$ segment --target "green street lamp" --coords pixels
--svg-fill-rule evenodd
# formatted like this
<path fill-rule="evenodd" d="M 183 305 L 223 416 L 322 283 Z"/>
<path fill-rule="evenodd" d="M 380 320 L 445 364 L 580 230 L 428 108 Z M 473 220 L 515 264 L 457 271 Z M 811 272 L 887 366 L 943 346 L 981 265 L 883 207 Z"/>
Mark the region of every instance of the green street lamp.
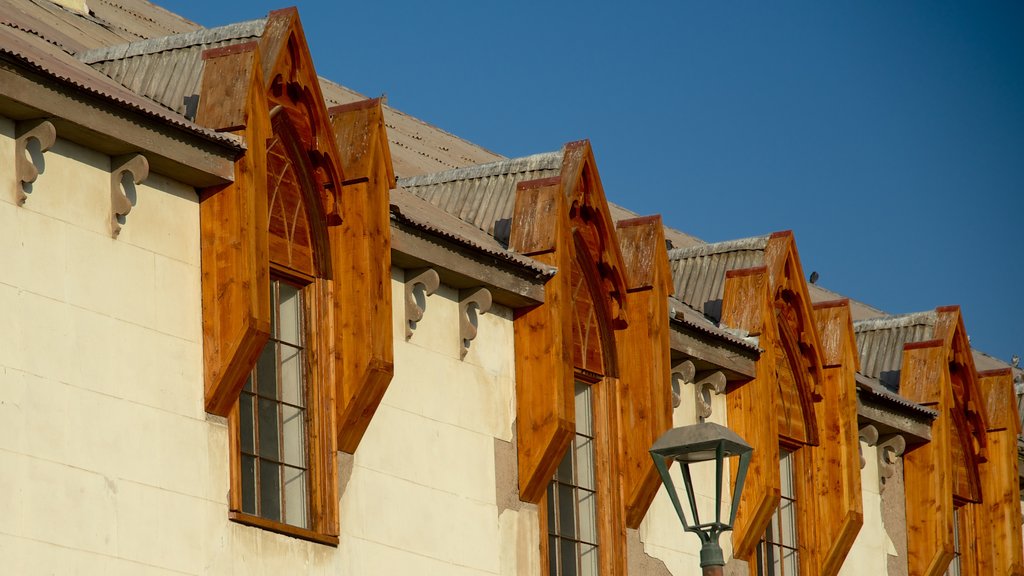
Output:
<path fill-rule="evenodd" d="M 666 432 L 657 440 L 649 451 L 685 530 L 697 534 L 702 543 L 700 558 L 704 576 L 719 576 L 723 573 L 724 557 L 719 541 L 721 533 L 732 530 L 753 448 L 729 428 L 711 422 L 701 423 L 672 429 Z M 689 464 L 708 461 L 716 461 L 715 517 L 713 521 L 700 522 Z M 722 522 L 721 500 L 725 458 L 739 456 L 736 480 L 728 522 Z M 674 483 L 669 473 L 669 467 L 672 461 L 678 461 L 687 494 L 691 513 L 692 522 L 687 521 Z"/>

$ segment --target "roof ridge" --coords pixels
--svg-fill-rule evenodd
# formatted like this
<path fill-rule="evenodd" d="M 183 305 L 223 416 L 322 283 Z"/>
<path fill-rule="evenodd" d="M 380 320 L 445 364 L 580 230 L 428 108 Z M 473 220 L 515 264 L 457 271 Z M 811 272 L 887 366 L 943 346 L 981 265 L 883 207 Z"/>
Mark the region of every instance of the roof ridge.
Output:
<path fill-rule="evenodd" d="M 729 252 L 751 250 L 764 250 L 771 235 L 761 235 L 712 243 L 708 243 L 682 248 L 674 248 L 668 251 L 669 261 L 680 260 Z"/>
<path fill-rule="evenodd" d="M 112 46 L 102 47 L 82 52 L 76 55 L 78 59 L 90 65 L 101 62 L 157 53 L 203 44 L 243 38 L 261 36 L 267 21 L 266 17 L 212 28 L 203 28 L 189 32 L 140 40 Z"/>
<path fill-rule="evenodd" d="M 476 179 L 503 174 L 509 174 L 532 171 L 543 169 L 552 169 L 561 167 L 563 152 L 561 149 L 557 151 L 541 153 L 523 157 L 500 160 L 492 162 L 399 179 L 398 184 L 404 188 L 413 188 L 421 186 L 434 185 L 457 181 Z"/>
<path fill-rule="evenodd" d="M 923 311 L 858 320 L 853 322 L 854 332 L 860 332 L 891 329 L 916 325 L 926 325 L 933 326 L 937 320 L 937 316 L 934 310 Z"/>

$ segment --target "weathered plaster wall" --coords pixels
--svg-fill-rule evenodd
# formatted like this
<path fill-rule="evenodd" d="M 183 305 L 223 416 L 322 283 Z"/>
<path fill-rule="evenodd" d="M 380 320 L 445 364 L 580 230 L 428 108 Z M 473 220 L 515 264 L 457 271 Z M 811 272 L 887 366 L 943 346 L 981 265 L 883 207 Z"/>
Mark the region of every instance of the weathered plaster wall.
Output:
<path fill-rule="evenodd" d="M 510 310 L 497 305 L 478 318 L 478 337 L 472 341 L 464 361 L 459 359 L 459 328 L 457 291 L 444 285 L 426 300 L 425 313 L 409 341 L 405 341 L 403 271 L 395 269 L 392 276 L 395 307 L 395 376 L 354 458 L 352 474 L 341 501 L 342 542 L 340 549 L 344 573 L 366 574 L 442 573 L 447 574 L 529 574 L 519 561 L 526 550 L 538 547 L 536 509 L 514 509 L 505 496 L 499 509 L 497 464 L 500 459 L 502 484 L 508 484 L 508 455 L 495 441 L 511 444 L 514 412 L 513 336 Z"/>
<path fill-rule="evenodd" d="M 882 499 L 880 487 L 878 464 L 878 452 L 875 446 L 871 446 L 861 441 L 860 446 L 865 465 L 861 470 L 861 480 L 863 503 L 863 525 L 839 573 L 840 576 L 875 576 L 886 574 L 889 556 L 897 553 L 885 530 L 882 515 Z"/>
<path fill-rule="evenodd" d="M 906 504 L 903 459 L 897 458 L 892 476 L 887 479 L 881 496 L 882 502 L 882 519 L 885 530 L 893 546 L 895 553 L 888 556 L 887 565 L 887 576 L 907 576 L 909 572 L 907 553 Z"/>
<path fill-rule="evenodd" d="M 628 556 L 631 573 L 640 574 L 650 569 L 650 561 L 655 560 L 663 565 L 668 574 L 679 576 L 693 574 L 699 566 L 700 541 L 696 535 L 685 532 L 664 487 L 662 487 L 638 530 L 638 539 L 628 538 L 628 544 L 631 548 Z M 703 517 L 713 518 L 715 486 L 714 464 L 703 464 L 691 468 L 698 497 L 698 505 Z M 696 423 L 696 403 L 693 384 L 680 383 L 681 403 L 673 412 L 673 426 L 677 427 Z M 724 395 L 713 395 L 710 421 L 726 425 L 726 403 Z M 731 558 L 731 539 L 725 535 L 721 540 L 726 559 Z M 723 486 L 723 510 L 728 510 L 730 497 L 728 486 Z M 671 471 L 681 488 L 681 478 L 673 465 Z M 643 546 L 641 551 L 632 549 L 638 545 Z M 686 510 L 685 493 L 681 493 Z"/>

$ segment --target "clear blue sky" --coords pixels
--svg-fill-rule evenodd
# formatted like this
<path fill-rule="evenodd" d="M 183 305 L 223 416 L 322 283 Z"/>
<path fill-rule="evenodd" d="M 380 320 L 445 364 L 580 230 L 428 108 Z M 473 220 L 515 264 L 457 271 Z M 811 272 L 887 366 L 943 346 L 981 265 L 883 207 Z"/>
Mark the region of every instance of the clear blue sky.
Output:
<path fill-rule="evenodd" d="M 793 229 L 806 273 L 820 272 L 820 285 L 896 314 L 960 303 L 974 346 L 1007 361 L 1013 353 L 1024 355 L 1024 272 L 1024 2 L 788 2 L 784 3 L 664 2 L 363 2 L 300 2 L 299 9 L 319 73 L 367 95 L 387 94 L 391 105 L 498 153 L 516 156 L 557 149 L 565 141 L 590 138 L 609 199 L 641 213 L 661 213 L 667 223 L 710 242 Z M 286 5 L 261 1 L 157 2 L 203 25 L 212 26 L 259 17 Z"/>

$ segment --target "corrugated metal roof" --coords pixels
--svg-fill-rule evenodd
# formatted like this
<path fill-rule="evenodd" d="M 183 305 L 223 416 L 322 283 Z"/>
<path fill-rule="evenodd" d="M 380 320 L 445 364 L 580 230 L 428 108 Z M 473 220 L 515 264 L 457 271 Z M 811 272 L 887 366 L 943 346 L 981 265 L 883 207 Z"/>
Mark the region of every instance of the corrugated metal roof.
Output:
<path fill-rule="evenodd" d="M 682 324 L 740 347 L 761 353 L 761 349 L 755 339 L 749 339 L 741 337 L 719 326 L 698 312 L 673 297 L 669 297 L 669 315 L 671 320 Z"/>
<path fill-rule="evenodd" d="M 857 321 L 853 322 L 860 358 L 860 374 L 877 379 L 888 389 L 895 392 L 899 390 L 899 375 L 902 363 L 904 344 L 929 340 L 934 337 L 934 326 L 937 318 L 934 310 L 916 313 L 883 317 Z"/>
<path fill-rule="evenodd" d="M 668 252 L 674 287 L 674 296 L 695 310 L 716 321 L 720 321 L 722 298 L 724 291 L 725 275 L 727 271 L 764 265 L 764 253 L 769 237 L 767 235 L 710 244 L 701 244 L 686 248 L 673 249 Z"/>
<path fill-rule="evenodd" d="M 552 275 L 556 269 L 525 256 L 508 250 L 497 242 L 494 238 L 475 227 L 462 221 L 422 199 L 400 188 L 392 189 L 390 196 L 391 211 L 394 218 L 425 231 L 451 240 L 484 253 L 533 271 L 540 275 Z"/>
<path fill-rule="evenodd" d="M 242 142 L 238 137 L 228 134 L 221 134 L 198 125 L 150 100 L 135 93 L 72 57 L 62 50 L 32 34 L 8 27 L 0 26 L 0 53 L 6 54 L 53 79 L 164 123 L 175 126 L 211 141 L 237 149 L 242 149 Z"/>
<path fill-rule="evenodd" d="M 31 32 L 73 53 L 105 45 L 118 44 L 144 38 L 178 33 L 199 28 L 196 24 L 144 0 L 88 0 L 92 14 L 80 14 L 48 1 L 16 0 L 0 0 L 0 23 Z"/>
<path fill-rule="evenodd" d="M 514 206 L 516 186 L 519 182 L 560 175 L 562 163 L 562 150 L 520 158 L 504 160 L 399 180 L 398 184 L 408 191 L 494 237 L 507 247 L 510 222 Z"/>
<path fill-rule="evenodd" d="M 205 50 L 259 39 L 265 27 L 266 18 L 210 29 L 203 29 L 187 33 L 99 48 L 78 54 L 78 58 L 134 92 L 158 102 L 191 120 L 195 119 L 204 63 L 201 55 Z"/>
<path fill-rule="evenodd" d="M 934 419 L 938 414 L 936 411 L 920 405 L 905 398 L 889 390 L 877 379 L 858 373 L 855 377 L 857 388 L 858 396 L 866 395 L 876 400 L 881 400 L 888 404 L 898 406 L 916 415 L 930 419 Z"/>
<path fill-rule="evenodd" d="M 384 105 L 384 116 L 388 134 L 395 174 L 401 178 L 501 160 L 502 156 L 389 106 Z M 324 78 L 320 78 L 321 90 L 328 107 L 364 100 L 366 96 Z"/>

